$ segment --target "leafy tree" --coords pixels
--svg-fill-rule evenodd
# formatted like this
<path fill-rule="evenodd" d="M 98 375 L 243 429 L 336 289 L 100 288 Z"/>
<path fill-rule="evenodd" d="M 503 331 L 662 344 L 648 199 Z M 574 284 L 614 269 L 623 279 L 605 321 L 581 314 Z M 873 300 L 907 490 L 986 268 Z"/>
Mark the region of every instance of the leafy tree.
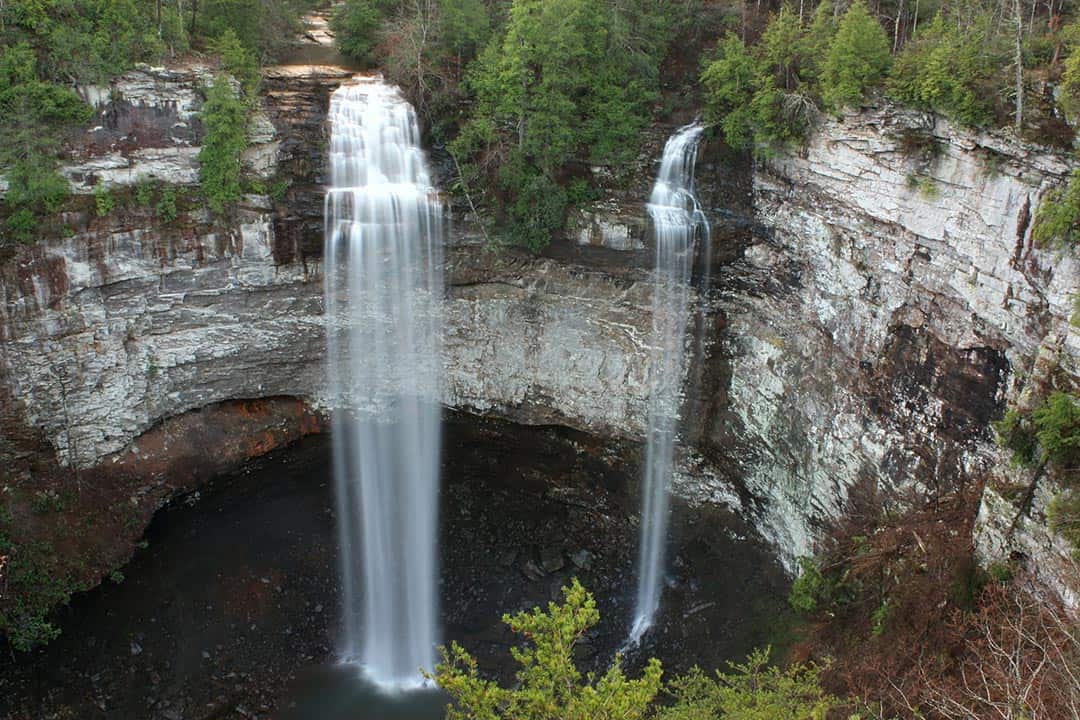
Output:
<path fill-rule="evenodd" d="M 825 720 L 841 703 L 822 689 L 820 682 L 820 671 L 813 665 L 805 666 L 799 665 L 783 670 L 769 665 L 769 648 L 752 652 L 744 664 L 729 663 L 731 672 L 725 673 L 717 672 L 714 680 L 697 668 L 670 684 L 669 690 L 675 699 L 674 705 L 659 710 L 656 720 L 713 720 L 718 717 L 727 720 Z"/>
<path fill-rule="evenodd" d="M 650 659 L 641 678 L 629 680 L 623 673 L 618 655 L 606 673 L 598 678 L 591 672 L 583 676 L 574 664 L 573 649 L 585 632 L 600 620 L 594 599 L 576 579 L 563 592 L 564 604 L 549 603 L 546 613 L 539 608 L 512 616 L 504 615 L 503 620 L 515 632 L 527 640 L 529 644 L 511 649 L 511 655 L 519 666 L 514 689 L 502 688 L 494 681 L 480 678 L 475 660 L 457 642 L 442 650 L 443 661 L 436 666 L 433 678 L 455 702 L 447 708 L 447 720 L 495 720 L 502 718 L 517 720 L 632 720 L 645 717 L 650 704 L 660 689 L 662 670 L 658 660 Z"/>
<path fill-rule="evenodd" d="M 241 154 L 247 145 L 246 132 L 246 107 L 236 96 L 228 79 L 224 76 L 218 76 L 208 91 L 207 98 L 199 116 L 206 130 L 199 156 L 200 168 L 200 180 L 203 192 L 214 212 L 223 212 L 226 207 L 240 198 L 242 190 L 241 179 Z"/>
<path fill-rule="evenodd" d="M 750 147 L 753 140 L 754 119 L 748 108 L 757 89 L 759 72 L 757 63 L 744 43 L 732 32 L 719 41 L 713 60 L 705 65 L 701 77 L 704 93 L 706 120 L 719 125 L 727 143 L 733 147 L 740 148 Z"/>
<path fill-rule="evenodd" d="M 901 102 L 938 112 L 965 125 L 977 127 L 984 126 L 994 121 L 994 112 L 990 99 L 993 95 L 988 89 L 995 63 L 1004 60 L 994 55 L 987 56 L 985 39 L 981 33 L 973 31 L 962 32 L 939 16 L 911 41 L 894 61 L 887 86 L 888 94 Z"/>
<path fill-rule="evenodd" d="M 457 57 L 460 65 L 462 57 L 469 56 L 484 43 L 490 31 L 490 21 L 487 8 L 483 0 L 439 0 L 439 36 L 440 42 L 449 52 Z"/>
<path fill-rule="evenodd" d="M 705 65 L 701 77 L 704 91 L 706 119 L 718 125 L 727 143 L 736 149 L 752 149 L 759 154 L 768 154 L 773 147 L 801 141 L 817 109 L 814 97 L 800 84 L 795 68 L 799 60 L 795 53 L 798 37 L 790 23 L 794 15 L 786 16 L 782 13 L 773 18 L 765 32 L 768 42 L 756 57 L 735 35 L 729 34 L 720 41 L 713 59 Z M 791 89 L 787 89 L 780 83 L 791 82 Z M 772 30 L 773 23 L 778 23 L 778 30 Z"/>
<path fill-rule="evenodd" d="M 366 62 L 371 60 L 371 53 L 377 43 L 383 17 L 377 3 L 373 0 L 349 0 L 339 7 L 331 19 L 331 27 L 335 35 L 335 42 L 342 53 L 352 58 Z"/>
<path fill-rule="evenodd" d="M 546 193 L 574 179 L 573 165 L 578 158 L 618 166 L 633 155 L 635 142 L 656 92 L 659 61 L 666 43 L 666 24 L 655 17 L 663 11 L 648 3 L 630 2 L 625 6 L 606 0 L 512 0 L 504 32 L 492 38 L 466 72 L 466 84 L 477 100 L 461 137 L 450 146 L 461 165 L 478 162 L 498 179 L 500 217 L 511 226 L 509 236 L 534 248 L 542 247 L 564 223 L 565 192 Z M 530 207 L 535 199 L 545 199 L 541 207 Z"/>
<path fill-rule="evenodd" d="M 775 68 L 774 79 L 777 85 L 784 89 L 791 89 L 797 86 L 803 30 L 798 16 L 789 6 L 783 5 L 779 13 L 772 16 L 761 37 L 758 46 L 759 59 L 768 67 Z"/>
<path fill-rule="evenodd" d="M 1034 431 L 1031 426 L 1030 419 L 1011 407 L 1000 420 L 991 423 L 998 445 L 1011 451 L 1011 460 L 1012 464 L 1023 467 L 1029 467 L 1035 464 L 1038 448 Z"/>
<path fill-rule="evenodd" d="M 1058 101 L 1062 108 L 1073 123 L 1080 119 L 1080 43 L 1076 43 L 1066 59 L 1063 68 L 1061 80 L 1058 86 Z M 1080 25 L 1074 25 L 1072 35 L 1080 34 Z"/>
<path fill-rule="evenodd" d="M 799 557 L 800 573 L 793 583 L 790 591 L 788 600 L 792 608 L 799 612 L 810 613 L 817 609 L 819 602 L 824 601 L 828 592 L 828 582 L 812 559 L 804 557 Z"/>
<path fill-rule="evenodd" d="M 862 97 L 865 90 L 883 79 L 890 62 L 890 47 L 888 39 L 880 23 L 870 15 L 863 0 L 854 0 L 840 21 L 837 31 L 829 46 L 822 70 L 822 94 L 825 101 L 830 107 L 839 108 L 857 103 Z"/>
<path fill-rule="evenodd" d="M 0 113 L 5 119 L 0 125 L 0 166 L 6 168 L 5 175 L 9 185 L 5 200 L 14 210 L 7 220 L 7 232 L 17 240 L 27 241 L 32 239 L 41 214 L 56 212 L 69 193 L 69 183 L 57 171 L 56 149 L 59 144 L 59 133 L 65 127 L 87 121 L 92 111 L 70 89 L 38 80 L 36 68 L 36 56 L 28 43 L 21 42 L 4 48 L 0 57 Z"/>

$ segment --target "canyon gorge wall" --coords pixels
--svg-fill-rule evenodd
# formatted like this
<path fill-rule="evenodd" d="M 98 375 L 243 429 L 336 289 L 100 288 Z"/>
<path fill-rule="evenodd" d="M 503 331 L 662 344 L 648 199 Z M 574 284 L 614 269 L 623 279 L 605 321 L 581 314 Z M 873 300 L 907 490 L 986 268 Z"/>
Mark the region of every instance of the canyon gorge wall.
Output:
<path fill-rule="evenodd" d="M 696 361 L 690 369 L 684 433 L 689 445 L 676 488 L 691 499 L 731 500 L 737 493 L 788 565 L 809 552 L 822 525 L 840 515 L 854 488 L 873 488 L 894 504 L 985 481 L 1006 464 L 991 438 L 987 422 L 1049 376 L 1077 387 L 1080 336 L 1068 320 L 1080 268 L 1074 255 L 1032 246 L 1029 223 L 1040 196 L 1068 172 L 1061 159 L 1017 142 L 959 131 L 927 116 L 886 107 L 825 121 L 806 148 L 751 168 L 706 147 L 698 170 L 699 194 L 717 228 L 706 314 L 687 344 Z M 198 85 L 210 70 L 140 70 L 85 95 L 99 103 L 95 129 L 77 142 L 68 174 L 80 196 L 47 240 L 17 248 L 0 270 L 0 384 L 4 392 L 1 451 L 8 458 L 33 452 L 19 438 L 36 437 L 39 451 L 74 469 L 114 462 L 166 419 L 234 399 L 296 397 L 315 410 L 328 406 L 323 371 L 321 233 L 326 109 L 330 90 L 348 75 L 338 67 L 268 68 L 247 165 L 269 185 L 284 177 L 290 184 L 281 197 L 251 193 L 227 218 L 212 218 L 181 193 L 178 218 L 169 224 L 127 201 L 103 218 L 95 215 L 90 187 L 101 181 L 123 196 L 137 180 L 151 176 L 188 189 L 196 178 Z M 657 128 L 642 147 L 639 177 L 573 219 L 570 235 L 541 256 L 489 249 L 481 231 L 456 211 L 448 251 L 444 394 L 448 406 L 527 423 L 558 423 L 610 437 L 640 439 L 644 429 L 651 320 L 651 252 L 645 247 L 643 202 L 667 128 Z M 1065 551 L 1040 528 L 1045 489 L 1024 521 L 991 489 L 983 503 L 979 546 L 989 560 L 1019 550 L 1052 566 Z"/>

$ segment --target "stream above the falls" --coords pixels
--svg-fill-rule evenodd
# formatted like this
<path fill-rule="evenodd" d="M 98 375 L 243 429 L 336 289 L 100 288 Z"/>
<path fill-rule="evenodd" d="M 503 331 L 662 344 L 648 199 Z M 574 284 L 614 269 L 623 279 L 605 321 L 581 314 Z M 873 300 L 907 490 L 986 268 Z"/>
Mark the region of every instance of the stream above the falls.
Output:
<path fill-rule="evenodd" d="M 0 718 L 148 718 L 165 720 L 245 717 L 336 720 L 403 717 L 440 717 L 443 699 L 420 695 L 404 707 L 376 697 L 333 665 L 333 650 L 339 635 L 340 581 L 338 577 L 329 436 L 315 436 L 260 459 L 171 504 L 157 514 L 145 536 L 147 543 L 115 579 L 77 597 L 58 614 L 62 635 L 42 651 L 0 658 Z M 522 426 L 447 413 L 442 463 L 440 561 L 441 640 L 461 642 L 478 660 L 482 671 L 509 683 L 514 671 L 508 648 L 517 640 L 498 618 L 548 602 L 576 575 L 596 596 L 602 619 L 577 650 L 582 670 L 605 667 L 626 636 L 634 607 L 637 494 L 641 448 L 561 428 Z M 628 672 L 636 675 L 645 657 L 658 656 L 670 674 L 697 664 L 710 669 L 773 641 L 785 623 L 788 582 L 771 552 L 739 518 L 721 508 L 674 504 L 668 585 L 654 629 L 626 660 Z"/>

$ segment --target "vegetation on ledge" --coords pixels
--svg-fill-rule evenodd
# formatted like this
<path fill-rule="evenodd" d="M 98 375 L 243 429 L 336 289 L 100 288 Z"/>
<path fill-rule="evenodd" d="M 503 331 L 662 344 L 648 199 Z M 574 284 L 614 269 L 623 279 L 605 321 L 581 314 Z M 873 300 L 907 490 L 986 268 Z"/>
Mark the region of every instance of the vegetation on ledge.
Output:
<path fill-rule="evenodd" d="M 1012 464 L 1017 467 L 1037 468 L 1032 483 L 1037 482 L 1043 470 L 1048 468 L 1065 488 L 1052 501 L 1047 511 L 1048 519 L 1051 530 L 1067 541 L 1080 560 L 1080 397 L 1057 390 L 1044 397 L 1029 413 L 1010 408 L 1001 419 L 993 424 L 999 445 L 1010 451 Z"/>
<path fill-rule="evenodd" d="M 479 675 L 477 662 L 457 643 L 442 649 L 443 659 L 431 677 L 454 701 L 447 708 L 447 720 L 588 720 L 609 719 L 702 720 L 719 717 L 728 720 L 822 720 L 842 703 L 821 689 L 818 669 L 811 665 L 796 665 L 784 670 L 769 665 L 769 650 L 754 651 L 744 664 L 733 664 L 729 671 L 709 676 L 697 668 L 663 685 L 661 663 L 654 658 L 647 662 L 640 678 L 626 678 L 618 654 L 604 675 L 581 674 L 574 661 L 575 644 L 600 620 L 594 599 L 575 578 L 570 587 L 563 587 L 564 604 L 550 603 L 546 612 L 538 608 L 502 618 L 527 644 L 510 649 L 519 667 L 514 688 L 505 688 Z M 658 703 L 662 690 L 670 697 L 671 703 Z"/>

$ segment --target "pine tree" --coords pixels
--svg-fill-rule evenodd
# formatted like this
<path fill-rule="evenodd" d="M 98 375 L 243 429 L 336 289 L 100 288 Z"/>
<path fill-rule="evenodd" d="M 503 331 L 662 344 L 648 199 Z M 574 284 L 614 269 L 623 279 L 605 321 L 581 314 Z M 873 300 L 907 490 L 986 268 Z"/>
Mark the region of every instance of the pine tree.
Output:
<path fill-rule="evenodd" d="M 199 156 L 200 168 L 200 180 L 203 192 L 211 208 L 218 213 L 241 197 L 241 155 L 246 146 L 246 108 L 242 101 L 237 98 L 227 78 L 219 75 L 209 90 L 206 101 L 199 116 L 206 130 Z"/>
<path fill-rule="evenodd" d="M 852 105 L 860 101 L 865 90 L 883 78 L 890 62 L 890 46 L 888 38 L 880 23 L 871 16 L 862 0 L 855 0 L 841 19 L 837 32 L 829 46 L 822 73 L 822 94 L 826 104 L 835 109 Z"/>

